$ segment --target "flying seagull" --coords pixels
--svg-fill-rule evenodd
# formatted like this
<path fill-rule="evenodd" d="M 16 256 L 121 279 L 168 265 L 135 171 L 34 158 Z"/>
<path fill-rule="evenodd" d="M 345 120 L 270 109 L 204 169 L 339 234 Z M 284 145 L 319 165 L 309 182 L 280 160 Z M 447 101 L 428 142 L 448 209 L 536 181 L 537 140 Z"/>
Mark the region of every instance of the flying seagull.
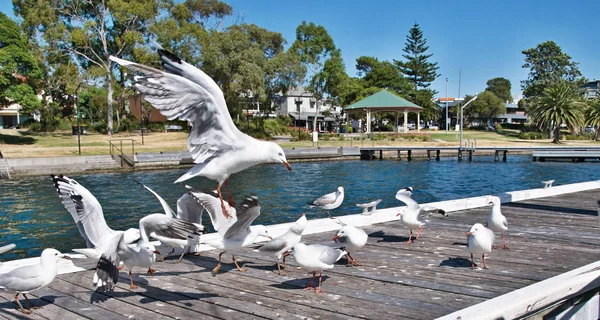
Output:
<path fill-rule="evenodd" d="M 227 189 L 230 203 L 233 206 L 233 200 L 227 186 L 227 181 L 230 175 L 262 163 L 282 163 L 288 170 L 292 170 L 281 147 L 273 142 L 261 141 L 244 134 L 235 127 L 230 115 L 221 89 L 208 75 L 169 52 L 159 47 L 158 52 L 166 72 L 150 67 L 111 56 L 110 59 L 132 71 L 137 72 L 144 76 L 133 76 L 133 86 L 151 104 L 170 120 L 177 119 L 190 122 L 192 126 L 187 142 L 188 149 L 192 156 L 196 165 L 174 182 L 181 182 L 196 176 L 203 176 L 218 182 L 217 189 L 223 214 L 229 217 L 223 201 L 221 190 L 223 183 Z"/>

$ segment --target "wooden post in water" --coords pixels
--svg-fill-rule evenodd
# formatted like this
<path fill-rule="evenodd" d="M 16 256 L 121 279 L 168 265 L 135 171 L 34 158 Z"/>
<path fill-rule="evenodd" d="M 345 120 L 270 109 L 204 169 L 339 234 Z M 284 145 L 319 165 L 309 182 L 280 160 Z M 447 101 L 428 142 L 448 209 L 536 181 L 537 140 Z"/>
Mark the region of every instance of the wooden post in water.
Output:
<path fill-rule="evenodd" d="M 494 161 L 497 162 L 499 161 L 499 150 L 495 150 L 495 156 Z"/>
<path fill-rule="evenodd" d="M 503 162 L 506 162 L 507 160 L 507 154 L 508 150 L 504 150 L 503 153 Z"/>
<path fill-rule="evenodd" d="M 430 161 L 431 159 L 430 154 L 430 150 L 427 150 L 427 160 Z"/>
<path fill-rule="evenodd" d="M 412 150 L 408 150 L 408 153 L 407 160 L 410 161 L 412 160 Z"/>
<path fill-rule="evenodd" d="M 380 150 L 379 156 L 379 160 L 383 160 L 383 150 Z"/>
<path fill-rule="evenodd" d="M 401 152 L 399 149 L 397 152 L 397 159 L 400 160 L 401 160 Z"/>
<path fill-rule="evenodd" d="M 468 158 L 469 162 L 472 162 L 473 160 L 473 150 L 471 149 L 469 150 L 468 151 L 469 155 Z"/>
<path fill-rule="evenodd" d="M 440 150 L 436 150 L 436 161 L 440 161 Z"/>

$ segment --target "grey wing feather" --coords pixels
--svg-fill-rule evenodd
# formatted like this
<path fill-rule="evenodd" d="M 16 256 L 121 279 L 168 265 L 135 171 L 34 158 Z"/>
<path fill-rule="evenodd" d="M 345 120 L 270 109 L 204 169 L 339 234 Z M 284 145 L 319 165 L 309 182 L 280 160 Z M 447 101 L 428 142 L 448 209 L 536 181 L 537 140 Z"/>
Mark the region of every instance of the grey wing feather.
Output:
<path fill-rule="evenodd" d="M 103 291 L 112 290 L 118 281 L 119 273 L 119 267 L 121 258 L 117 252 L 127 250 L 126 245 L 124 242 L 124 233 L 119 233 L 112 238 L 102 253 L 97 263 L 96 270 L 93 280 L 93 284 L 95 288 L 99 288 Z"/>
<path fill-rule="evenodd" d="M 134 179 L 132 179 L 132 180 L 141 185 L 148 191 L 158 199 L 164 211 L 167 216 L 173 217 L 176 215 L 175 214 L 171 208 L 165 200 L 159 195 L 150 188 L 138 181 Z"/>
<path fill-rule="evenodd" d="M 188 193 L 208 212 L 212 224 L 214 229 L 223 237 L 227 231 L 237 220 L 237 216 L 235 210 L 230 210 L 229 212 L 232 217 L 229 219 L 225 219 L 221 206 L 220 201 L 217 195 L 211 192 L 204 192 L 196 190 L 191 187 L 186 185 L 186 189 L 188 189 Z M 227 206 L 229 204 L 224 204 Z"/>
<path fill-rule="evenodd" d="M 319 255 L 319 259 L 323 262 L 329 264 L 333 264 L 338 261 L 341 257 L 342 253 L 342 250 L 327 246 L 321 246 L 321 254 Z"/>
<path fill-rule="evenodd" d="M 0 277 L 0 288 L 4 288 L 11 291 L 29 291 L 37 289 L 43 286 L 44 280 L 41 276 L 40 278 L 41 266 L 38 264 L 21 267 L 13 270 L 5 274 Z"/>
<path fill-rule="evenodd" d="M 158 214 L 152 214 L 139 220 L 140 230 L 144 229 L 147 234 L 155 233 L 156 235 L 172 239 L 180 239 L 184 240 L 194 236 L 200 236 L 202 232 L 199 225 L 176 218 L 170 218 L 164 215 Z"/>
<path fill-rule="evenodd" d="M 258 248 L 259 251 L 264 252 L 277 252 L 281 250 L 286 247 L 288 242 L 285 239 L 281 238 L 275 238 Z"/>
<path fill-rule="evenodd" d="M 185 193 L 178 199 L 177 204 L 177 213 L 176 217 L 192 223 L 202 223 L 202 219 L 203 207 L 193 196 L 188 193 Z"/>
<path fill-rule="evenodd" d="M 248 229 L 252 223 L 260 214 L 260 208 L 257 197 L 249 197 L 243 202 L 239 211 L 237 214 L 237 220 L 227 231 L 224 236 L 224 240 L 225 239 L 229 238 L 239 233 L 240 231 Z"/>
<path fill-rule="evenodd" d="M 315 200 L 310 204 L 314 205 L 319 206 L 330 204 L 336 203 L 335 202 L 337 197 L 336 196 L 336 192 L 333 192 L 322 196 Z"/>
<path fill-rule="evenodd" d="M 51 175 L 62 203 L 66 210 L 70 213 L 76 224 L 82 236 L 86 241 L 88 247 L 94 247 L 98 245 L 102 237 L 108 234 L 114 233 L 114 231 L 108 227 L 104 218 L 101 205 L 97 200 L 86 188 L 82 186 L 76 181 L 65 176 L 61 176 Z"/>

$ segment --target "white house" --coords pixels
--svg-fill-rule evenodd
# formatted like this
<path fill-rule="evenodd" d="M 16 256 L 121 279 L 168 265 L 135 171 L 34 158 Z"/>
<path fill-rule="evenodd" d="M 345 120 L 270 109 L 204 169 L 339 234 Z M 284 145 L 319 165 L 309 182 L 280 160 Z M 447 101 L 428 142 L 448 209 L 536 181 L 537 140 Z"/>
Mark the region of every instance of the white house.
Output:
<path fill-rule="evenodd" d="M 286 95 L 282 95 L 279 101 L 279 105 L 278 114 L 287 115 L 291 117 L 295 126 L 303 127 L 307 130 L 312 130 L 315 117 L 316 116 L 319 131 L 333 131 L 337 123 L 336 119 L 340 119 L 342 107 L 333 105 L 329 99 L 323 99 L 318 103 L 316 98 L 314 98 L 310 92 L 304 88 L 293 88 L 288 91 Z M 327 116 L 322 115 L 324 111 L 328 111 L 332 114 Z"/>
<path fill-rule="evenodd" d="M 26 114 L 26 115 L 21 114 L 20 109 L 21 111 L 21 106 L 17 104 L 12 104 L 4 108 L 0 108 L 0 130 L 10 128 L 14 128 L 17 126 L 22 124 L 30 118 L 30 115 Z"/>

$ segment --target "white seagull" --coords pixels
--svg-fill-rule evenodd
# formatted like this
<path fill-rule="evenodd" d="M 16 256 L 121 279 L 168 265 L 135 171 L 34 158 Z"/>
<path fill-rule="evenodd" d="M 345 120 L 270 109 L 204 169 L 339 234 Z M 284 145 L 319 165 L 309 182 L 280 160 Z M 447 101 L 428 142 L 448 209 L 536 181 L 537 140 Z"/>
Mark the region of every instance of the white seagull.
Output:
<path fill-rule="evenodd" d="M 336 191 L 326 194 L 322 196 L 310 203 L 310 208 L 317 208 L 321 210 L 326 210 L 327 214 L 328 214 L 329 218 L 334 218 L 330 215 L 329 210 L 337 209 L 342 203 L 344 199 L 344 188 L 340 186 Z"/>
<path fill-rule="evenodd" d="M 475 264 L 473 258 L 473 254 L 481 254 L 482 258 L 483 269 L 487 269 L 485 261 L 485 253 L 491 253 L 493 245 L 495 238 L 494 232 L 486 227 L 479 223 L 475 223 L 471 228 L 469 232 L 467 232 L 467 249 L 470 253 L 472 264 L 472 269 L 475 269 Z"/>
<path fill-rule="evenodd" d="M 204 226 L 201 225 L 201 217 L 203 209 L 193 197 L 186 192 L 177 200 L 177 215 L 163 198 L 150 188 L 138 181 L 133 180 L 142 186 L 159 200 L 166 216 L 173 219 L 175 217 L 194 224 L 200 232 L 204 232 Z M 199 238 L 197 237 L 189 237 L 172 239 L 167 237 L 162 237 L 153 233 L 150 236 L 173 248 L 172 253 L 173 253 L 177 247 L 182 249 L 182 253 L 176 263 L 180 263 L 184 255 L 189 252 L 191 246 L 198 242 Z M 155 260 L 162 261 L 169 253 L 166 253 Z M 184 248 L 188 248 L 187 252 Z"/>
<path fill-rule="evenodd" d="M 220 188 L 224 183 L 227 190 L 227 180 L 230 175 L 262 163 L 282 163 L 288 170 L 292 170 L 281 147 L 273 142 L 257 140 L 239 131 L 233 123 L 222 92 L 218 85 L 205 73 L 162 48 L 158 49 L 163 65 L 167 72 L 111 56 L 111 60 L 133 71 L 144 74 L 133 78 L 133 87 L 151 104 L 170 120 L 177 119 L 190 122 L 192 126 L 187 142 L 188 149 L 192 156 L 196 165 L 174 182 L 181 182 L 196 176 L 203 176 L 218 182 L 217 189 L 221 203 L 223 214 L 227 215 Z M 228 200 L 233 206 L 233 200 L 228 189 Z"/>
<path fill-rule="evenodd" d="M 218 264 L 212 271 L 213 277 L 217 274 L 221 266 L 221 258 L 224 253 L 232 253 L 232 259 L 238 270 L 242 272 L 247 271 L 238 265 L 234 253 L 249 245 L 254 244 L 255 240 L 260 236 L 266 237 L 272 239 L 268 234 L 266 227 L 262 225 L 251 226 L 252 222 L 260 215 L 260 206 L 256 197 L 250 197 L 246 199 L 238 210 L 229 210 L 232 219 L 225 218 L 221 211 L 219 200 L 215 195 L 195 190 L 188 186 L 189 193 L 206 209 L 209 214 L 213 226 L 220 236 L 218 240 L 208 241 L 205 243 L 221 251 L 218 257 Z"/>
<path fill-rule="evenodd" d="M 26 294 L 44 287 L 50 284 L 54 279 L 58 272 L 58 264 L 61 259 L 71 259 L 67 256 L 62 254 L 58 251 L 54 249 L 49 248 L 43 250 L 38 264 L 22 266 L 12 270 L 6 273 L 0 274 L 0 290 L 16 294 L 14 298 L 20 309 L 25 314 L 30 314 L 32 311 L 24 309 L 18 299 L 19 293 L 24 296 L 29 305 L 30 309 L 35 308 L 26 295 Z"/>
<path fill-rule="evenodd" d="M 347 253 L 343 250 L 328 246 L 317 244 L 307 245 L 303 243 L 297 243 L 292 249 L 292 254 L 299 265 L 305 270 L 312 271 L 313 275 L 309 286 L 304 289 L 307 290 L 313 290 L 313 283 L 316 276 L 316 272 L 320 272 L 319 281 L 319 285 L 316 291 L 318 293 L 323 292 L 321 288 L 322 280 L 322 271 L 332 269 L 337 261 Z"/>
<path fill-rule="evenodd" d="M 332 240 L 338 244 L 345 249 L 348 262 L 356 266 L 360 266 L 360 264 L 351 256 L 350 252 L 355 252 L 366 244 L 368 239 L 368 236 L 364 230 L 360 228 L 353 226 L 348 225 L 344 223 L 338 217 L 338 221 L 342 226 L 342 227 L 333 238 Z"/>
<path fill-rule="evenodd" d="M 302 233 L 307 225 L 307 220 L 306 215 L 304 212 L 301 217 L 294 223 L 286 233 L 269 241 L 257 249 L 261 252 L 264 252 L 272 254 L 277 258 L 277 266 L 280 276 L 281 274 L 281 270 L 279 261 L 283 258 L 284 271 L 288 272 L 287 269 L 285 258 L 290 254 L 289 251 L 292 247 L 300 242 Z"/>
<path fill-rule="evenodd" d="M 501 232 L 502 236 L 503 245 L 503 249 L 508 249 L 505 241 L 504 232 L 508 230 L 508 225 L 506 217 L 501 213 L 501 203 L 500 198 L 496 197 L 491 197 L 491 198 L 488 204 L 492 204 L 492 208 L 487 218 L 486 227 L 495 232 Z"/>
<path fill-rule="evenodd" d="M 418 239 L 426 224 L 426 220 L 423 219 L 422 214 L 429 213 L 429 215 L 437 213 L 444 215 L 446 215 L 445 211 L 441 209 L 429 206 L 420 206 L 412 197 L 413 187 L 407 187 L 399 190 L 396 194 L 396 199 L 405 203 L 406 205 L 405 211 L 397 214 L 397 216 L 400 216 L 400 220 L 409 227 L 410 233 L 408 241 L 405 243 L 409 244 L 414 242 L 412 239 L 413 233 L 413 229 L 419 229 L 415 240 Z"/>

